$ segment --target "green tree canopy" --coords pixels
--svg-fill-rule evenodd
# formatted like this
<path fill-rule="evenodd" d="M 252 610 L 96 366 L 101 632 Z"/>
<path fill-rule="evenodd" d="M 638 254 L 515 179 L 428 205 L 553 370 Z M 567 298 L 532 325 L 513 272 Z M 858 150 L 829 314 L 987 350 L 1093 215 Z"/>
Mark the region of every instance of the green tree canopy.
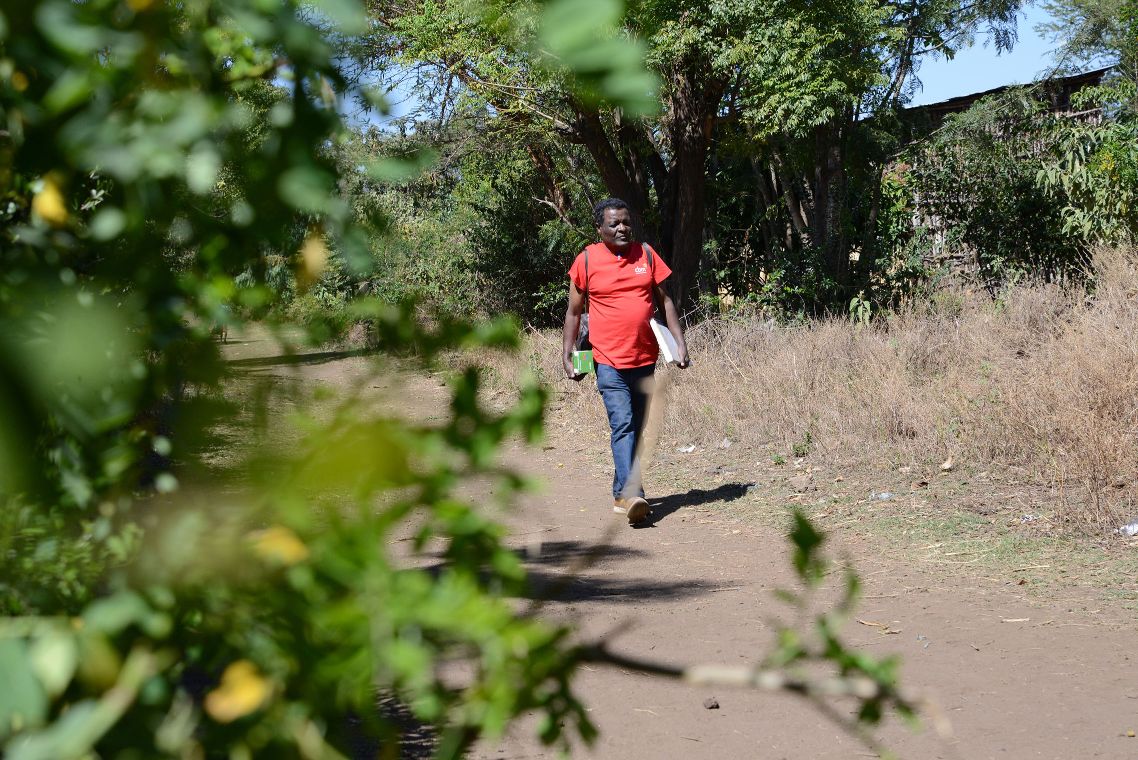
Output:
<path fill-rule="evenodd" d="M 914 91 L 920 62 L 930 56 L 949 56 L 982 34 L 1004 49 L 1014 43 L 1017 0 L 978 3 L 932 0 L 913 3 L 848 0 L 828 2 L 636 2 L 621 13 L 607 5 L 557 18 L 550 26 L 514 22 L 527 4 L 499 3 L 490 17 L 472 13 L 464 3 L 432 1 L 371 8 L 379 30 L 351 50 L 359 60 L 420 73 L 421 97 L 432 102 L 431 116 L 440 124 L 463 98 L 478 98 L 496 123 L 530 154 L 545 180 L 552 218 L 571 219 L 572 186 L 581 179 L 580 158 L 587 157 L 596 185 L 584 197 L 620 196 L 630 203 L 639 235 L 658 245 L 674 266 L 673 294 L 683 299 L 693 292 L 700 277 L 714 276 L 708 257 L 707 191 L 721 145 L 740 138 L 749 142 L 769 185 L 761 214 L 781 216 L 792 231 L 790 249 L 819 252 L 822 267 L 839 283 L 848 279 L 848 249 L 869 242 L 850 235 L 850 181 L 872 185 L 885 154 L 854 147 L 875 140 L 862 125 L 871 115 L 879 125 Z M 587 87 L 566 84 L 565 72 L 593 61 L 621 60 L 645 45 L 650 66 L 659 78 L 662 107 L 657 114 L 610 103 L 620 78 L 592 79 Z M 626 92 L 646 92 L 645 79 L 624 77 Z M 784 246 L 783 235 L 768 235 L 767 246 Z M 865 163 L 851 174 L 846 165 Z"/>

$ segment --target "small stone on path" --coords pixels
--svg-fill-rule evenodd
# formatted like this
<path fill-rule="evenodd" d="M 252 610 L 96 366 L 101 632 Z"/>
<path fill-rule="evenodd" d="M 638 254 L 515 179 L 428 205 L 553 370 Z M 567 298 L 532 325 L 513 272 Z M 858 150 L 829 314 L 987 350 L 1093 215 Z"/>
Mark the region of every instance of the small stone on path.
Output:
<path fill-rule="evenodd" d="M 816 487 L 813 482 L 813 477 L 809 474 L 804 474 L 789 478 L 789 485 L 795 492 L 802 493 L 809 491 L 816 490 Z"/>
<path fill-rule="evenodd" d="M 715 697 L 709 697 L 703 701 L 703 708 L 710 710 L 715 709 L 719 709 L 720 707 L 719 703 Z"/>

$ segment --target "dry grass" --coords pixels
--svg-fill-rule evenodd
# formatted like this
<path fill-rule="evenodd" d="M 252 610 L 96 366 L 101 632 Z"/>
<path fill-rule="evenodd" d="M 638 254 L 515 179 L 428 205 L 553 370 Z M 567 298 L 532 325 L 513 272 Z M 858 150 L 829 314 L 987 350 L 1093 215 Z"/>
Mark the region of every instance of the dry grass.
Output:
<path fill-rule="evenodd" d="M 1054 489 L 1054 518 L 1072 528 L 1100 531 L 1129 517 L 1138 477 L 1138 250 L 1103 250 L 1095 257 L 1095 297 L 1046 285 L 1019 285 L 994 303 L 986 294 L 952 291 L 862 328 L 838 319 L 782 328 L 748 319 L 726 318 L 700 323 L 687 334 L 695 366 L 687 372 L 667 371 L 672 384 L 664 417 L 664 441 L 709 444 L 728 438 L 789 457 L 795 449 L 845 465 L 878 468 L 909 464 L 934 468 L 949 457 L 964 471 L 1011 469 L 1020 480 Z M 604 416 L 590 379 L 578 385 L 559 380 L 553 423 L 604 427 Z M 534 332 L 521 360 L 550 382 L 560 377 L 560 335 Z M 502 381 L 520 367 L 497 365 Z"/>

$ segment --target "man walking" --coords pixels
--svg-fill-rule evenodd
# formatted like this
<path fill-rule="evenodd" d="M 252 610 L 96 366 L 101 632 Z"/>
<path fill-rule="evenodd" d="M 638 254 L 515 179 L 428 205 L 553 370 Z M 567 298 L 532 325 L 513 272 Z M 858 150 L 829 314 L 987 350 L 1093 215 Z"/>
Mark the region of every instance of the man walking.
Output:
<path fill-rule="evenodd" d="M 597 386 L 602 395 L 611 428 L 611 446 L 615 470 L 613 482 L 614 512 L 626 515 L 630 524 L 642 522 L 649 513 L 641 483 L 638 448 L 653 384 L 658 346 L 649 322 L 657 303 L 662 305 L 667 325 L 677 345 L 676 364 L 685 369 L 690 362 L 675 306 L 660 284 L 672 273 L 669 267 L 649 245 L 633 241 L 629 209 L 624 201 L 610 197 L 594 207 L 594 219 L 601 242 L 590 245 L 578 255 L 570 269 L 569 302 L 563 329 L 563 367 L 568 378 L 579 379 L 572 362 L 572 353 L 586 302 L 589 315 L 589 332 L 596 368 Z"/>

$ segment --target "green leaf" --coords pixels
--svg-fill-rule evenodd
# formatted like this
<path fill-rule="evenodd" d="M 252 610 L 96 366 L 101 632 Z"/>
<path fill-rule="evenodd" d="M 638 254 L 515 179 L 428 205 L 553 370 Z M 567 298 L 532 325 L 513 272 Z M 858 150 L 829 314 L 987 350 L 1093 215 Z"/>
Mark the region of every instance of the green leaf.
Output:
<path fill-rule="evenodd" d="M 25 641 L 13 638 L 0 638 L 0 671 L 3 675 L 3 686 L 0 690 L 0 740 L 12 734 L 42 725 L 46 716 L 48 707 L 48 697 L 46 689 L 37 677 L 28 656 L 28 648 Z"/>
<path fill-rule="evenodd" d="M 819 551 L 824 541 L 824 536 L 814 526 L 801 510 L 796 508 L 793 513 L 793 527 L 788 536 L 795 548 L 792 557 L 794 567 L 800 579 L 809 585 L 816 585 L 825 573 L 825 559 L 819 555 Z"/>
<path fill-rule="evenodd" d="M 64 758 L 79 758 L 88 756 L 94 743 L 102 732 L 97 730 L 100 716 L 96 700 L 85 700 L 71 706 L 62 716 L 45 730 L 15 738 L 6 747 L 8 760 L 60 760 Z"/>
<path fill-rule="evenodd" d="M 123 591 L 92 603 L 84 612 L 83 619 L 88 628 L 109 635 L 115 635 L 130 625 L 143 622 L 151 613 L 151 609 L 139 595 L 133 592 Z"/>
<path fill-rule="evenodd" d="M 355 0 L 314 0 L 313 5 L 329 17 L 341 32 L 351 35 L 361 34 L 367 30 L 367 17 L 361 4 Z"/>
<path fill-rule="evenodd" d="M 54 82 L 44 98 L 44 105 L 51 111 L 55 113 L 62 113 L 80 104 L 90 97 L 92 90 L 90 75 L 86 72 L 71 69 L 67 71 Z"/>
<path fill-rule="evenodd" d="M 558 54 L 586 50 L 598 42 L 597 33 L 611 32 L 619 21 L 623 10 L 620 0 L 556 0 L 544 9 L 541 21 L 541 37 L 550 50 Z"/>
<path fill-rule="evenodd" d="M 34 639 L 31 644 L 28 654 L 30 663 L 40 682 L 49 696 L 54 697 L 62 693 L 74 676 L 78 661 L 78 648 L 74 637 L 71 633 L 59 631 L 50 631 Z"/>
<path fill-rule="evenodd" d="M 99 241 L 108 241 L 118 236 L 126 226 L 126 216 L 121 209 L 110 207 L 99 209 L 92 218 L 89 227 L 92 237 Z"/>
<path fill-rule="evenodd" d="M 298 210 L 316 213 L 327 211 L 330 205 L 330 198 L 334 185 L 333 178 L 327 172 L 310 165 L 296 167 L 285 172 L 278 181 L 278 188 L 282 199 Z"/>
<path fill-rule="evenodd" d="M 187 184 L 191 191 L 200 195 L 208 193 L 214 190 L 218 175 L 221 168 L 221 158 L 211 143 L 204 141 L 197 145 L 187 158 L 186 175 Z"/>
<path fill-rule="evenodd" d="M 646 49 L 642 42 L 627 36 L 619 26 L 625 8 L 620 0 L 556 0 L 543 10 L 540 22 L 539 42 L 551 58 L 547 65 L 567 71 L 579 95 L 590 101 L 602 101 L 622 108 L 630 115 L 648 115 L 658 108 L 659 79 L 644 67 Z"/>
<path fill-rule="evenodd" d="M 381 182 L 390 183 L 396 183 L 405 181 L 420 174 L 437 160 L 437 153 L 430 150 L 422 150 L 413 154 L 395 157 L 391 156 L 380 157 L 366 162 L 366 171 L 371 178 Z"/>
<path fill-rule="evenodd" d="M 100 28 L 79 23 L 76 17 L 77 9 L 70 3 L 65 0 L 49 0 L 35 8 L 37 24 L 42 32 L 59 47 L 69 52 L 81 55 L 93 54 L 107 45 L 107 38 Z"/>

